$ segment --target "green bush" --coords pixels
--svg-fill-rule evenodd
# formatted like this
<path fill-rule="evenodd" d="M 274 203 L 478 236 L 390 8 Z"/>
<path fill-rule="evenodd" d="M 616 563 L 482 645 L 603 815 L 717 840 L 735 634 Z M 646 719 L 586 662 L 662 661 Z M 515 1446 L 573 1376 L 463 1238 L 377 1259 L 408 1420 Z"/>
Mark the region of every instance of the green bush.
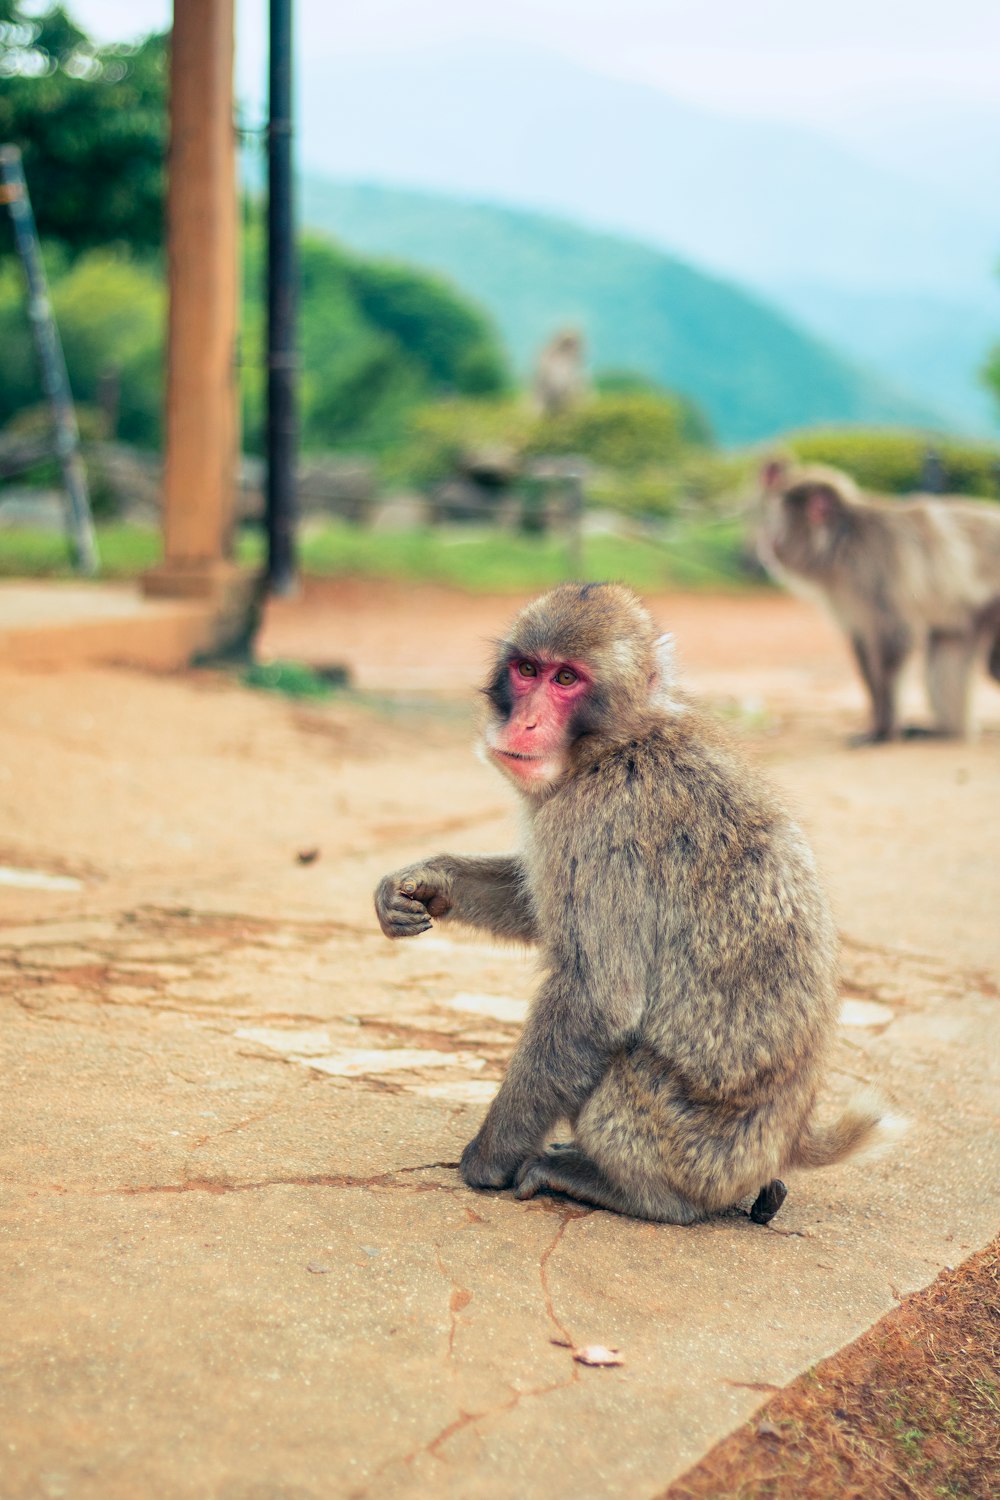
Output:
<path fill-rule="evenodd" d="M 156 446 L 160 441 L 163 392 L 162 356 L 166 310 L 165 286 L 156 266 L 132 260 L 126 252 L 102 248 L 85 254 L 53 286 L 52 298 L 76 400 L 90 404 L 96 403 L 100 378 L 113 368 L 117 373 L 119 388 L 117 437 L 144 447 Z"/>
<path fill-rule="evenodd" d="M 651 465 L 635 471 L 603 470 L 593 476 L 586 487 L 589 504 L 639 518 L 667 518 L 683 513 L 713 511 L 722 503 L 732 501 L 745 486 L 752 467 L 744 457 L 689 450 L 672 465 Z"/>
<path fill-rule="evenodd" d="M 504 352 L 488 318 L 444 280 L 405 266 L 360 258 L 321 236 L 306 233 L 299 245 L 300 430 L 304 451 L 348 450 L 384 453 L 403 443 L 413 410 L 443 390 L 469 397 L 503 391 L 509 380 Z M 246 450 L 258 453 L 263 447 L 264 377 L 263 238 L 255 227 L 245 240 L 243 336 L 244 376 L 243 432 Z"/>
<path fill-rule="evenodd" d="M 112 369 L 117 372 L 120 392 L 118 430 L 121 439 L 149 447 L 159 442 L 162 398 L 162 352 L 165 294 L 161 276 L 153 264 L 137 262 L 124 250 L 104 249 L 85 252 L 70 266 L 59 247 L 46 246 L 45 256 L 52 294 L 52 303 L 65 353 L 74 398 L 84 407 L 95 405 L 101 376 Z M 20 266 L 10 259 L 0 263 L 0 343 L 5 355 L 0 363 L 0 426 L 7 424 L 14 415 L 36 407 L 43 398 L 41 376 L 27 315 L 25 286 Z"/>
<path fill-rule="evenodd" d="M 409 423 L 409 440 L 390 466 L 392 478 L 421 488 L 451 476 L 469 453 L 488 449 L 507 453 L 514 459 L 524 452 L 537 422 L 537 416 L 524 400 L 509 398 L 490 400 L 453 400 L 420 406 L 411 416 Z"/>
<path fill-rule="evenodd" d="M 598 372 L 594 378 L 594 389 L 602 395 L 650 395 L 660 398 L 666 397 L 677 404 L 680 409 L 683 441 L 694 446 L 710 446 L 714 439 L 711 424 L 707 415 L 695 401 L 680 392 L 670 392 L 657 381 L 639 372 L 622 369 L 612 369 Z"/>
<path fill-rule="evenodd" d="M 636 487 L 659 509 L 655 496 L 659 483 L 658 472 L 666 466 L 691 458 L 700 450 L 692 449 L 684 436 L 688 425 L 687 402 L 666 393 L 632 392 L 595 394 L 572 410 L 557 415 L 541 416 L 523 399 L 449 401 L 423 407 L 415 413 L 410 424 L 411 442 L 398 458 L 396 477 L 421 486 L 449 477 L 469 453 L 493 450 L 508 454 L 513 463 L 526 457 L 572 455 L 586 460 L 599 472 L 607 471 L 605 493 L 623 493 L 629 488 L 623 476 L 631 476 Z"/>
<path fill-rule="evenodd" d="M 169 35 L 153 35 L 136 44 L 100 46 L 87 38 L 60 3 L 47 8 L 14 0 L 0 0 L 0 141 L 20 145 L 40 236 L 62 242 L 73 253 L 114 242 L 148 251 L 162 244 L 167 128 L 166 105 Z"/>
<path fill-rule="evenodd" d="M 527 452 L 535 454 L 571 454 L 586 458 L 599 467 L 628 471 L 633 471 L 677 458 L 685 446 L 685 413 L 683 403 L 668 394 L 635 391 L 594 395 L 564 413 L 539 418 L 528 439 Z"/>
<path fill-rule="evenodd" d="M 304 450 L 349 449 L 377 452 L 400 445 L 413 409 L 445 388 L 465 395 L 503 391 L 508 379 L 504 355 L 489 320 L 444 283 L 406 268 L 365 261 L 316 236 L 306 236 L 300 248 L 300 426 Z M 119 386 L 117 437 L 147 449 L 160 446 L 166 295 L 161 266 L 155 258 L 138 260 L 122 247 L 85 251 L 71 264 L 62 246 L 45 245 L 45 262 L 74 397 L 84 406 L 96 404 L 101 377 L 114 370 Z M 25 285 L 19 264 L 9 257 L 0 260 L 0 427 L 42 398 L 41 380 L 27 315 Z M 261 451 L 265 386 L 262 242 L 256 231 L 247 237 L 243 283 L 245 290 L 241 344 L 244 442 L 249 451 Z"/>
<path fill-rule="evenodd" d="M 928 449 L 936 451 L 945 471 L 945 489 L 951 493 L 1000 497 L 1000 448 L 994 445 L 946 438 L 907 430 L 817 429 L 788 435 L 784 445 L 799 461 L 828 463 L 849 472 L 863 488 L 888 494 L 920 491 L 923 466 Z"/>

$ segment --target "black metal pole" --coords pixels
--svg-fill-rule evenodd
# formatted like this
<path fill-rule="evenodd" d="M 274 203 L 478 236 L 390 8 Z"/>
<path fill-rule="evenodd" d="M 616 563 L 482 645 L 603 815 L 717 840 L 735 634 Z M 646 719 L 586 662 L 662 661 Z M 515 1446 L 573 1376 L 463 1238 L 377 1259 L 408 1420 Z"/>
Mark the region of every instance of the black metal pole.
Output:
<path fill-rule="evenodd" d="M 0 146 L 0 189 L 11 214 L 16 244 L 28 284 L 28 311 L 41 367 L 43 386 L 53 414 L 56 455 L 60 464 L 69 505 L 69 519 L 77 570 L 89 575 L 97 574 L 99 562 L 76 418 L 63 349 L 51 307 L 33 212 L 25 181 L 20 150 L 15 145 Z"/>
<path fill-rule="evenodd" d="M 267 578 L 271 593 L 289 594 L 296 585 L 296 523 L 297 501 L 295 487 L 297 443 L 296 389 L 296 269 L 292 163 L 292 0 L 270 0 L 268 163 L 267 354 L 266 503 L 268 549 Z"/>

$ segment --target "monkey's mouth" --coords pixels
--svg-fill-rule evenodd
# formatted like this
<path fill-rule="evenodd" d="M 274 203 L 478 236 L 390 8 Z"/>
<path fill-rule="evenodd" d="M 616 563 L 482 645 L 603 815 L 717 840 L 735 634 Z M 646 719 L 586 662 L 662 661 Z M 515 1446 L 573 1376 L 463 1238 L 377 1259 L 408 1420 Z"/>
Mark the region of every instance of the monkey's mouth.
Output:
<path fill-rule="evenodd" d="M 490 746 L 487 752 L 495 761 L 500 769 L 507 771 L 511 776 L 524 785 L 547 784 L 553 780 L 558 773 L 558 762 L 554 761 L 551 755 L 543 754 L 528 754 L 510 751 Z"/>

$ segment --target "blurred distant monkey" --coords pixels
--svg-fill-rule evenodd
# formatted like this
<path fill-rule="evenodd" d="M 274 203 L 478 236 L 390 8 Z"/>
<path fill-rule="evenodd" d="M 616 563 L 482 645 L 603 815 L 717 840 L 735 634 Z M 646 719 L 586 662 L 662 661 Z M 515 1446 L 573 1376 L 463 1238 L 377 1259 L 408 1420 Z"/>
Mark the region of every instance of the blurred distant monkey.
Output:
<path fill-rule="evenodd" d="M 773 460 L 762 471 L 763 517 L 757 542 L 763 563 L 796 592 L 824 605 L 847 635 L 871 701 L 873 722 L 866 740 L 879 743 L 898 736 L 897 699 L 901 668 L 915 648 L 925 651 L 927 689 L 936 735 L 964 737 L 970 732 L 971 671 L 977 659 L 985 658 L 989 673 L 1000 682 L 1000 508 L 988 503 L 944 498 L 901 500 L 864 497 L 848 474 L 820 465 L 797 467 Z"/>
<path fill-rule="evenodd" d="M 534 399 L 543 415 L 555 415 L 575 405 L 584 393 L 586 386 L 584 367 L 584 344 L 582 334 L 576 329 L 564 329 L 557 333 L 543 348 L 538 359 L 533 390 Z"/>

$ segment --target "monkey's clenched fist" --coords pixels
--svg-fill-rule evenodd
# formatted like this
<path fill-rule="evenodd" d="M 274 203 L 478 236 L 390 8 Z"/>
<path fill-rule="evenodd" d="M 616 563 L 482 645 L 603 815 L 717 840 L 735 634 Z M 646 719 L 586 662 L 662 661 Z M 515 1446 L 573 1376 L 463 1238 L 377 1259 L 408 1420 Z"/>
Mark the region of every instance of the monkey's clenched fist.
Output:
<path fill-rule="evenodd" d="M 451 909 L 447 877 L 423 864 L 415 864 L 383 878 L 377 887 L 374 898 L 376 912 L 383 934 L 392 939 L 417 935 L 429 929 L 433 918 L 444 917 Z"/>
<path fill-rule="evenodd" d="M 514 1187 L 518 1199 L 554 1191 L 626 1214 L 685 1224 L 758 1194 L 757 1212 L 770 1217 L 781 1202 L 775 1181 L 787 1166 L 819 1166 L 838 1160 L 870 1139 L 880 1116 L 877 1104 L 860 1103 L 826 1128 L 812 1119 L 825 1051 L 838 1011 L 835 931 L 804 837 L 770 793 L 669 680 L 668 656 L 649 615 L 632 593 L 616 585 L 565 585 L 521 611 L 499 648 L 484 695 L 483 749 L 522 798 L 527 838 L 523 853 L 475 856 L 439 854 L 385 878 L 374 898 L 381 927 L 390 938 L 417 936 L 439 917 L 539 948 L 541 983 L 502 1083 L 460 1165 L 465 1182 L 480 1190 Z M 548 1144 L 562 1120 L 573 1128 L 568 1147 Z"/>

